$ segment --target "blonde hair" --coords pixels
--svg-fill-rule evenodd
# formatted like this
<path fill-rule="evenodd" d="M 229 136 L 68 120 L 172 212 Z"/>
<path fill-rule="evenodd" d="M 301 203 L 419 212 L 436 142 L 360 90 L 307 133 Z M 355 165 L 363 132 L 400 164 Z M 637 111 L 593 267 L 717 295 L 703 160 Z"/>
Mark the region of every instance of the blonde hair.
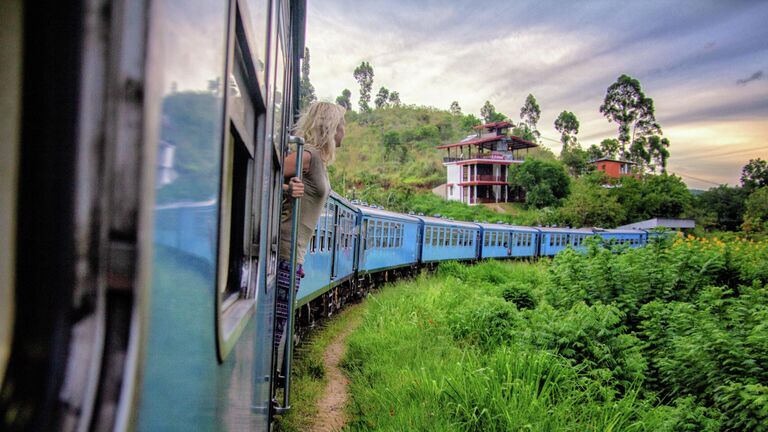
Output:
<path fill-rule="evenodd" d="M 336 104 L 325 102 L 316 102 L 309 106 L 307 110 L 302 113 L 295 127 L 296 135 L 305 138 L 305 147 L 311 147 L 318 150 L 324 163 L 327 165 L 333 161 L 335 157 L 335 147 L 336 149 L 335 137 L 338 126 L 344 124 L 344 116 L 346 112 L 345 108 Z"/>

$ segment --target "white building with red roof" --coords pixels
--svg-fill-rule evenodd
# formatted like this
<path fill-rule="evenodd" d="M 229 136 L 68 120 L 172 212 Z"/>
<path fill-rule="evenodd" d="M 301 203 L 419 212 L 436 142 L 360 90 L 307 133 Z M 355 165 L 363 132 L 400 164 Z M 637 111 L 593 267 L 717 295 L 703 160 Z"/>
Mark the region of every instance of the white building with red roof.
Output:
<path fill-rule="evenodd" d="M 446 199 L 460 201 L 470 205 L 515 201 L 515 195 L 510 193 L 508 179 L 510 165 L 522 163 L 529 148 L 537 148 L 536 144 L 506 133 L 513 125 L 508 122 L 494 122 L 475 127 L 477 134 L 457 143 L 438 146 L 437 148 L 447 150 L 448 155 L 444 158 L 443 163 L 447 170 Z"/>

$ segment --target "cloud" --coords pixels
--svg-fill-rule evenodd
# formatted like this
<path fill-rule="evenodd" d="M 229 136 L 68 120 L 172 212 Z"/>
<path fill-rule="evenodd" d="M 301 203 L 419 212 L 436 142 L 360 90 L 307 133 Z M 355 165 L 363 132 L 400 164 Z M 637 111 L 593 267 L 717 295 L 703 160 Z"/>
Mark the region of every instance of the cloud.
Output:
<path fill-rule="evenodd" d="M 705 125 L 709 122 L 749 120 L 768 127 L 768 87 L 747 85 L 763 75 L 741 79 L 735 88 L 733 71 L 755 70 L 755 64 L 768 63 L 768 51 L 762 41 L 768 39 L 768 1 L 723 2 L 714 0 L 650 0 L 643 2 L 626 2 L 618 8 L 613 0 L 592 0 L 588 2 L 566 2 L 551 0 L 521 0 L 513 2 L 438 0 L 316 0 L 309 3 L 308 44 L 313 53 L 312 80 L 320 97 L 333 100 L 344 87 L 352 90 L 355 106 L 358 86 L 352 78 L 352 69 L 362 61 L 370 61 L 375 71 L 374 93 L 381 85 L 399 92 L 404 102 L 447 109 L 453 99 L 458 101 L 464 112 L 477 114 L 485 100 L 490 100 L 498 110 L 516 119 L 526 95 L 532 93 L 543 108 L 539 128 L 545 137 L 558 138 L 552 124 L 561 110 L 574 111 L 582 126 L 580 136 L 585 146 L 616 135 L 616 125 L 607 121 L 598 110 L 608 86 L 624 73 L 639 79 L 647 96 L 654 98 L 657 117 L 666 132 Z M 694 146 L 675 155 L 697 151 Z M 742 137 L 747 132 L 733 131 Z"/>
<path fill-rule="evenodd" d="M 738 79 L 736 83 L 743 86 L 753 81 L 760 80 L 761 80 L 763 76 L 763 72 L 764 71 L 760 70 L 751 75 L 751 76 L 745 79 Z"/>

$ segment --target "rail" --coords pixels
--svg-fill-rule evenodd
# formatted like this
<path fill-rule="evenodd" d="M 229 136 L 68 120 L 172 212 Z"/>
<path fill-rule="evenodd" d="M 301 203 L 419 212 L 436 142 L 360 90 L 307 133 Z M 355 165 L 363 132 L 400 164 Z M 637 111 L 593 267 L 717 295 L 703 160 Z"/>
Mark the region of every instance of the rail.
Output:
<path fill-rule="evenodd" d="M 477 175 L 473 176 L 467 176 L 463 177 L 462 181 L 465 182 L 481 181 L 498 182 L 507 182 L 506 176 L 498 175 Z"/>

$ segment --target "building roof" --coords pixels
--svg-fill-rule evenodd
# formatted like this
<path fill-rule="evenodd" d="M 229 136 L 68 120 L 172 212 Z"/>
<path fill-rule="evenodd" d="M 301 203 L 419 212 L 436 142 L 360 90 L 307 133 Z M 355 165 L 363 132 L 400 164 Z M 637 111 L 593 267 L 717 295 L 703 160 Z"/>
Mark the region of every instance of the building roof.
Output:
<path fill-rule="evenodd" d="M 438 149 L 443 149 L 474 145 L 478 146 L 482 146 L 482 144 L 504 140 L 508 141 L 512 145 L 512 149 L 515 150 L 537 147 L 539 145 L 515 136 L 495 135 L 497 136 L 493 136 L 473 139 L 456 143 L 437 146 Z"/>
<path fill-rule="evenodd" d="M 594 159 L 596 160 L 589 161 L 589 163 L 606 162 L 615 162 L 625 164 L 637 164 L 635 163 L 630 161 L 624 160 L 620 160 L 604 157 L 605 158 Z"/>
<path fill-rule="evenodd" d="M 651 219 L 617 227 L 617 229 L 650 229 L 660 227 L 681 229 L 682 228 L 695 228 L 695 220 L 691 219 L 661 218 L 653 218 Z"/>

